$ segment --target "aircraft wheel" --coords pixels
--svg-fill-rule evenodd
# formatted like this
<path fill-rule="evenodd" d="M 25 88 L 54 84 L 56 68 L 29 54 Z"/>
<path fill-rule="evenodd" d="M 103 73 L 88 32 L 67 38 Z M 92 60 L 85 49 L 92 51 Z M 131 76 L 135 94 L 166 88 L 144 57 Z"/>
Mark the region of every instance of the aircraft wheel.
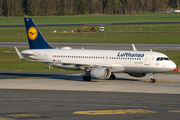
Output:
<path fill-rule="evenodd" d="M 157 81 L 154 79 L 150 79 L 150 83 L 155 83 Z"/>
<path fill-rule="evenodd" d="M 116 77 L 113 73 L 112 78 L 113 81 L 114 79 L 115 81 Z"/>
<path fill-rule="evenodd" d="M 89 76 L 83 76 L 83 81 L 91 81 L 91 77 Z"/>
<path fill-rule="evenodd" d="M 151 79 L 150 78 L 150 83 L 155 83 L 156 81 L 154 77 L 154 73 L 150 73 Z"/>
<path fill-rule="evenodd" d="M 110 78 L 107 80 L 115 80 L 116 78 L 117 77 L 113 74 L 111 74 Z"/>

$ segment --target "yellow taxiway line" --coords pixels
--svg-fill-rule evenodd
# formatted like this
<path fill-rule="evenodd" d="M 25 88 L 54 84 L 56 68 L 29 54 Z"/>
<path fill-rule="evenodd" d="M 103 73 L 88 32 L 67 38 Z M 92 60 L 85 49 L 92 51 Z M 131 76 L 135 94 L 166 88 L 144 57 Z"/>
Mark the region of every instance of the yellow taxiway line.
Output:
<path fill-rule="evenodd" d="M 135 114 L 140 113 L 158 113 L 155 111 L 146 110 L 140 109 L 122 109 L 118 110 L 101 110 L 87 111 L 77 111 L 72 114 L 77 114 L 92 115 L 103 115 L 118 114 L 133 114 L 137 113 Z"/>
<path fill-rule="evenodd" d="M 169 110 L 166 112 L 178 113 L 180 113 L 180 110 Z"/>

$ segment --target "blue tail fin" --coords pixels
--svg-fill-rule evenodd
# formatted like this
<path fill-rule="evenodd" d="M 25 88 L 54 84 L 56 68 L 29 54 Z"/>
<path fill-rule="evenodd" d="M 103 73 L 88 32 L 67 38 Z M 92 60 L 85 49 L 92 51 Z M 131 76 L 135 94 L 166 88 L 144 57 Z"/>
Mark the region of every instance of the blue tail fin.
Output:
<path fill-rule="evenodd" d="M 29 48 L 32 49 L 51 49 L 53 48 L 49 46 L 49 45 L 44 38 L 35 24 L 31 18 L 24 18 L 26 29 L 28 40 L 29 44 Z"/>

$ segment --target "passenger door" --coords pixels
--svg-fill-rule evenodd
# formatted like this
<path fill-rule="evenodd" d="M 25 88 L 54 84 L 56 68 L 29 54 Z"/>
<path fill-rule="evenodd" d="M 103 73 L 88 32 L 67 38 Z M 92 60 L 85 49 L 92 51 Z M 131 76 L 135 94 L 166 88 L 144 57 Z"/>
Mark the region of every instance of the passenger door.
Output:
<path fill-rule="evenodd" d="M 145 56 L 144 65 L 149 66 L 150 64 L 150 60 L 151 54 L 146 54 Z"/>

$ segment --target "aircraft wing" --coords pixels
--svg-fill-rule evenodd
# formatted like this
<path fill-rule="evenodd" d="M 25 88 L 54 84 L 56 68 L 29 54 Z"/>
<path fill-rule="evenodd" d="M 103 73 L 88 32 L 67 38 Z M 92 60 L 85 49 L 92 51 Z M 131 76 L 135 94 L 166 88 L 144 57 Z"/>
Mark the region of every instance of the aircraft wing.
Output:
<path fill-rule="evenodd" d="M 116 64 L 112 63 L 107 64 L 97 63 L 93 64 L 83 63 L 79 64 L 73 63 L 60 63 L 63 65 L 74 65 L 74 66 L 82 69 L 86 69 L 86 67 L 89 68 L 99 68 L 103 67 L 106 68 L 110 68 L 113 72 L 113 70 L 117 71 L 121 72 L 119 71 L 124 71 L 124 67 L 120 64 Z"/>
<path fill-rule="evenodd" d="M 90 64 L 83 63 L 85 64 L 75 64 L 75 66 L 82 67 L 80 66 L 93 67 L 104 67 L 111 68 L 113 66 L 110 64 L 104 64 L 100 63 Z"/>
<path fill-rule="evenodd" d="M 62 63 L 58 62 L 54 62 L 48 64 L 52 64 L 53 66 L 53 63 L 56 64 L 69 65 L 73 65 L 77 67 L 89 67 L 93 68 L 104 67 L 109 68 L 118 67 L 122 67 L 122 65 L 120 64 L 108 63 L 110 64 L 98 63 L 91 64 L 87 63 L 80 63 L 82 64 L 76 63 L 72 63 L 60 62 Z"/>
<path fill-rule="evenodd" d="M 56 64 L 69 65 L 73 65 L 77 67 L 105 67 L 110 68 L 113 66 L 110 64 L 106 64 L 98 63 L 94 64 L 84 63 L 78 64 L 80 63 L 70 63 L 62 62 L 58 62 L 54 61 L 56 62 L 45 62 L 48 64 L 53 64 L 51 65 Z"/>

